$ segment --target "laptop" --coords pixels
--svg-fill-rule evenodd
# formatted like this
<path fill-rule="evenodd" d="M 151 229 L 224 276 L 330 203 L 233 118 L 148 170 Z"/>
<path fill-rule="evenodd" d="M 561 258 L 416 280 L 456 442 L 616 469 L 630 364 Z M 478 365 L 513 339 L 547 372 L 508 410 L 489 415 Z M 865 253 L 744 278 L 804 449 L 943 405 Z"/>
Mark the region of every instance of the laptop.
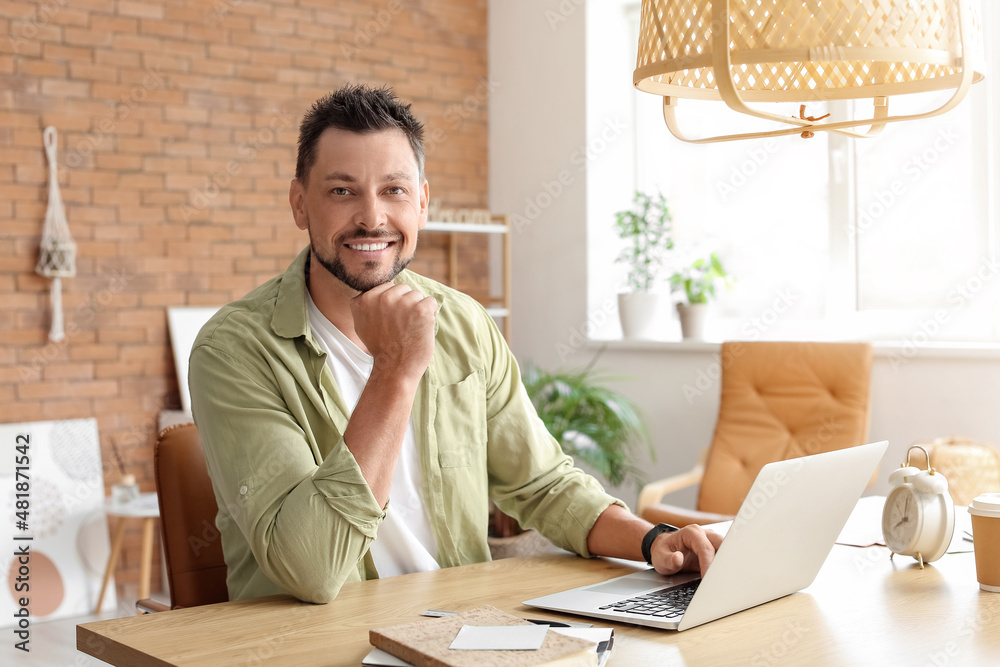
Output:
<path fill-rule="evenodd" d="M 688 629 L 790 594 L 809 586 L 814 580 L 886 450 L 888 442 L 880 442 L 768 464 L 761 469 L 704 578 L 693 572 L 664 577 L 651 568 L 610 580 L 525 601 L 530 606 L 596 618 L 677 631 Z"/>

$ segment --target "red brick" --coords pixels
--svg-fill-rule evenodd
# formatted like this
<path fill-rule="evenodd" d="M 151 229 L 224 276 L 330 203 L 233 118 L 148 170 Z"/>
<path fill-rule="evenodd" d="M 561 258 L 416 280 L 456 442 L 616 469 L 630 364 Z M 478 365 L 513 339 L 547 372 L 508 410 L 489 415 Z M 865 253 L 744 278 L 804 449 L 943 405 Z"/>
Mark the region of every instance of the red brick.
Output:
<path fill-rule="evenodd" d="M 85 48 L 69 46 L 65 46 L 61 44 L 45 43 L 42 46 L 42 53 L 43 59 L 47 61 L 86 62 L 92 61 L 93 50 L 89 48 Z"/>
<path fill-rule="evenodd" d="M 130 0 L 119 0 L 118 5 L 118 14 L 125 16 L 132 16 L 147 19 L 162 19 L 164 16 L 164 8 L 160 3 L 148 2 L 138 2 Z"/>
<path fill-rule="evenodd" d="M 120 351 L 118 345 L 100 344 L 87 344 L 85 345 L 75 345 L 70 348 L 70 356 L 72 360 L 87 361 L 91 360 L 95 361 L 117 359 Z"/>
<path fill-rule="evenodd" d="M 163 140 L 153 137 L 117 137 L 116 142 L 117 148 L 119 152 L 144 154 L 149 153 L 157 153 L 162 150 Z"/>
<path fill-rule="evenodd" d="M 90 95 L 91 83 L 84 81 L 71 81 L 55 79 L 44 79 L 41 83 L 41 91 L 43 95 L 58 97 L 72 97 L 85 98 Z"/>
<path fill-rule="evenodd" d="M 67 64 L 63 62 L 52 62 L 44 60 L 39 60 L 22 58 L 16 61 L 17 72 L 22 75 L 26 75 L 48 77 L 60 77 L 65 78 L 67 75 Z"/>
<path fill-rule="evenodd" d="M 69 388 L 69 395 L 75 397 L 87 397 L 91 398 L 110 397 L 114 397 L 118 396 L 121 389 L 117 380 L 93 380 L 85 382 L 71 382 Z"/>
<path fill-rule="evenodd" d="M 227 60 L 239 63 L 245 63 L 249 61 L 251 54 L 250 49 L 246 48 L 230 46 L 223 44 L 210 44 L 208 48 L 208 54 L 210 58 L 223 60 Z"/>
<path fill-rule="evenodd" d="M 159 20 L 150 20 L 145 18 L 140 20 L 140 34 L 146 34 L 155 35 L 163 37 L 170 37 L 183 38 L 187 32 L 185 24 L 176 22 L 171 22 Z"/>
<path fill-rule="evenodd" d="M 162 49 L 162 42 L 158 37 L 141 36 L 130 34 L 116 34 L 113 38 L 113 46 L 115 50 L 135 51 L 141 53 L 159 53 Z"/>
<path fill-rule="evenodd" d="M 49 399 L 42 402 L 40 418 L 48 420 L 54 420 L 86 418 L 92 416 L 92 405 L 90 400 L 53 400 Z"/>
<path fill-rule="evenodd" d="M 17 388 L 17 397 L 21 400 L 43 400 L 60 397 L 69 397 L 70 383 L 63 380 L 58 381 L 26 382 L 20 383 Z"/>
<path fill-rule="evenodd" d="M 274 37 L 271 35 L 258 34 L 248 30 L 231 30 L 230 42 L 234 45 L 244 47 L 250 47 L 254 49 L 273 49 Z"/>
<path fill-rule="evenodd" d="M 142 158 L 135 155 L 110 154 L 102 153 L 95 155 L 95 164 L 97 168 L 105 170 L 128 171 L 139 170 L 142 166 Z M 117 193 L 115 193 L 115 201 L 117 201 Z"/>
<path fill-rule="evenodd" d="M 254 31 L 263 34 L 286 35 L 290 35 L 295 33 L 295 22 L 290 20 L 269 18 L 258 18 L 254 20 Z"/>
<path fill-rule="evenodd" d="M 107 33 L 114 32 L 129 34 L 135 34 L 138 30 L 138 20 L 132 17 L 112 16 L 101 14 L 93 14 L 91 17 L 91 27 L 96 31 Z"/>
<path fill-rule="evenodd" d="M 141 65 L 141 55 L 136 52 L 125 52 L 106 49 L 94 49 L 94 62 L 98 64 L 130 68 L 139 68 Z"/>
<path fill-rule="evenodd" d="M 98 379 L 119 378 L 124 377 L 135 376 L 141 374 L 143 366 L 142 362 L 136 361 L 123 362 L 115 361 L 103 361 L 95 363 L 95 374 Z M 115 342 L 138 342 L 140 343 L 144 341 L 144 335 L 141 330 L 134 330 L 133 338 L 137 334 L 139 337 L 129 341 L 112 341 Z"/>
<path fill-rule="evenodd" d="M 203 291 L 189 294 L 188 299 L 188 305 L 195 306 L 221 306 L 232 301 L 229 294 L 225 292 L 217 292 Z"/>

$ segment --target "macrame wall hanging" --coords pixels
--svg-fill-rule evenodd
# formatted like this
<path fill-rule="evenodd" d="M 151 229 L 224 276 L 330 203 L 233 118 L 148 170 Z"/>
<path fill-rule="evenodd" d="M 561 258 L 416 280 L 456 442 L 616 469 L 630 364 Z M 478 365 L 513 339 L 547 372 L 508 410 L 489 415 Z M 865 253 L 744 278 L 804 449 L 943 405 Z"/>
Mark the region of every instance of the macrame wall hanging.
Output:
<path fill-rule="evenodd" d="M 42 235 L 39 261 L 36 267 L 36 273 L 53 280 L 51 290 L 52 315 L 49 339 L 54 342 L 61 341 L 65 336 L 63 318 L 61 278 L 76 276 L 76 245 L 70 233 L 58 182 L 56 153 L 57 149 L 57 130 L 50 126 L 45 129 L 43 134 L 44 144 L 49 165 L 49 189 L 48 202 Z"/>

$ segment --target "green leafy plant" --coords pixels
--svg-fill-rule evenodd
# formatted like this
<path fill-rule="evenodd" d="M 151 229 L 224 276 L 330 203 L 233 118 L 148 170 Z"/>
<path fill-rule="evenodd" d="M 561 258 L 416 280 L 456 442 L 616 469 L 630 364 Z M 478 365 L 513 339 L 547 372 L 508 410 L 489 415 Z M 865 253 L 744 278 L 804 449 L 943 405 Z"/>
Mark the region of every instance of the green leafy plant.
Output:
<path fill-rule="evenodd" d="M 618 236 L 629 244 L 614 261 L 629 264 L 628 285 L 634 291 L 647 291 L 652 288 L 669 252 L 674 246 L 672 235 L 672 219 L 666 199 L 662 193 L 653 196 L 637 191 L 634 196 L 632 209 L 617 212 L 615 225 Z"/>
<path fill-rule="evenodd" d="M 732 282 L 732 278 L 723 267 L 717 253 L 713 252 L 706 257 L 700 257 L 671 276 L 670 281 L 672 286 L 679 291 L 683 291 L 688 304 L 707 303 L 710 299 L 715 297 L 717 285 L 722 284 L 728 288 Z"/>
<path fill-rule="evenodd" d="M 604 386 L 603 382 L 623 379 L 598 375 L 593 369 L 599 353 L 585 369 L 574 371 L 548 372 L 535 367 L 528 368 L 524 376 L 524 384 L 535 408 L 547 429 L 559 442 L 565 452 L 584 462 L 614 486 L 633 480 L 639 487 L 643 482 L 639 468 L 633 464 L 632 454 L 637 445 L 645 444 L 651 457 L 655 456 L 644 421 L 638 408 L 632 401 L 619 392 Z"/>

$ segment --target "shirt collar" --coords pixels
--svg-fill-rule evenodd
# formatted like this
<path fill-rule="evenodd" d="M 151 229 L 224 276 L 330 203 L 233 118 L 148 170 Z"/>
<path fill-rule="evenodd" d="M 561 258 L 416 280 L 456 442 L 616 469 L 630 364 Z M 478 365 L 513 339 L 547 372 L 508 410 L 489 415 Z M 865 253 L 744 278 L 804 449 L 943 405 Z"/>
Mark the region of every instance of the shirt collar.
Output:
<path fill-rule="evenodd" d="M 275 334 L 282 337 L 292 339 L 303 336 L 312 341 L 307 305 L 307 268 L 309 264 L 311 246 L 307 246 L 290 265 L 282 276 L 278 290 L 271 322 L 272 329 Z M 437 298 L 440 312 L 445 302 L 445 296 L 439 289 L 425 294 Z M 408 271 L 402 271 L 396 279 L 415 288 Z M 437 334 L 439 322 L 436 318 L 435 323 L 435 334 Z"/>
<path fill-rule="evenodd" d="M 271 323 L 272 329 L 276 335 L 286 338 L 295 338 L 309 335 L 309 327 L 306 297 L 306 268 L 310 255 L 310 248 L 308 245 L 291 264 L 282 276 L 277 295 Z"/>

